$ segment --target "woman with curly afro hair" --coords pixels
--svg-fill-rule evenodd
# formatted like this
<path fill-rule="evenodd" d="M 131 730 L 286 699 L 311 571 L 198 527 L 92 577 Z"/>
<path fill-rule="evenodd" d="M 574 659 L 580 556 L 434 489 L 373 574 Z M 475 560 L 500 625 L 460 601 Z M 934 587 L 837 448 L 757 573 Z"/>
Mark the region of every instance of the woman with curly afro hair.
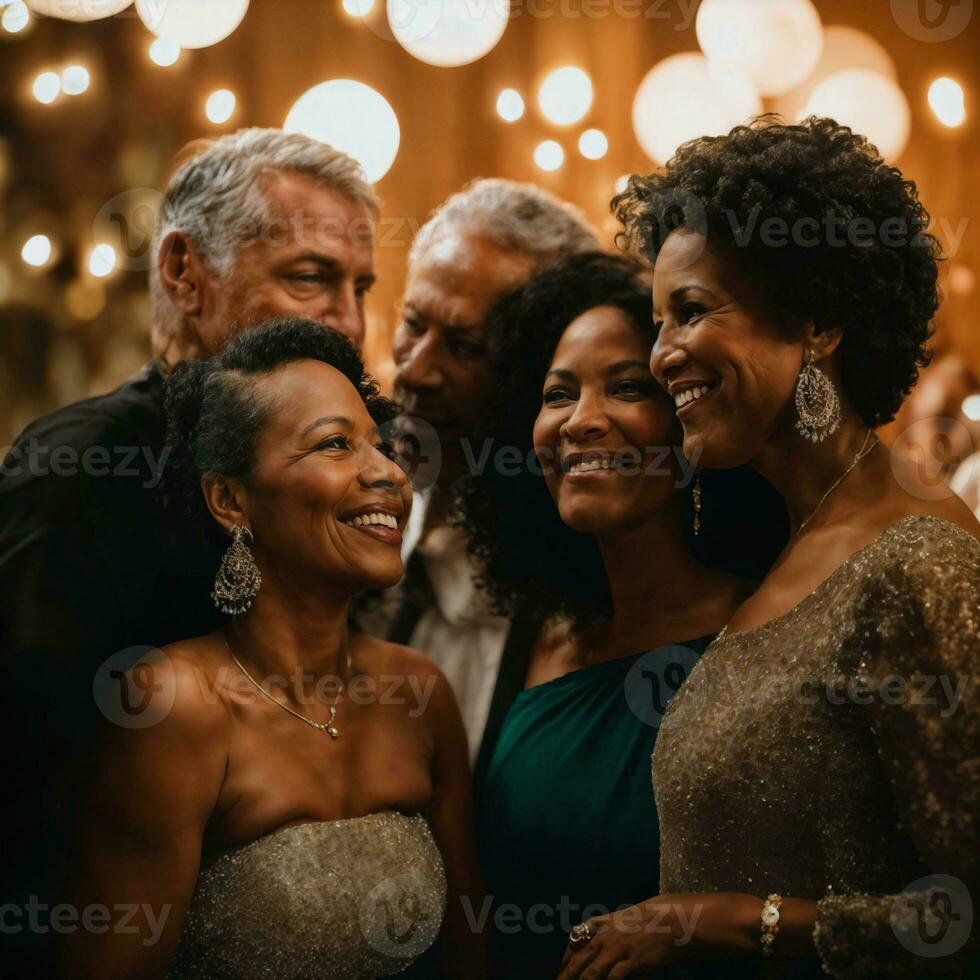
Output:
<path fill-rule="evenodd" d="M 892 418 L 927 359 L 926 344 L 937 303 L 938 246 L 915 188 L 862 137 L 828 119 L 811 118 L 796 126 L 765 117 L 722 136 L 687 142 L 660 173 L 634 178 L 613 203 L 626 237 L 654 266 L 653 304 L 658 333 L 650 368 L 676 405 L 686 455 L 708 469 L 751 465 L 780 491 L 789 513 L 792 536 L 770 572 L 701 657 L 668 707 L 652 758 L 661 843 L 660 896 L 614 914 L 592 918 L 572 932 L 560 979 L 644 976 L 677 962 L 724 961 L 725 976 L 756 973 L 764 956 L 791 960 L 782 976 L 971 976 L 970 891 L 980 885 L 980 851 L 976 815 L 980 794 L 980 717 L 976 697 L 976 665 L 980 659 L 980 527 L 962 502 L 923 483 L 914 469 L 879 443 L 874 430 Z"/>

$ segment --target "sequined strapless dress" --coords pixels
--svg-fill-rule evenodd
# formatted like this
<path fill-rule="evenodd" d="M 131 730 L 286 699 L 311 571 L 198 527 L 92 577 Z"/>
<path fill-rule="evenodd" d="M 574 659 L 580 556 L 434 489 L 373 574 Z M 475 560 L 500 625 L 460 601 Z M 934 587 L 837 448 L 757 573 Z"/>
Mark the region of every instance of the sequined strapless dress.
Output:
<path fill-rule="evenodd" d="M 404 970 L 432 944 L 438 934 L 445 908 L 446 884 L 441 857 L 424 817 L 385 812 L 352 819 L 302 824 L 284 828 L 221 855 L 200 873 L 175 959 L 167 980 L 310 980 L 360 980 L 394 974 Z"/>

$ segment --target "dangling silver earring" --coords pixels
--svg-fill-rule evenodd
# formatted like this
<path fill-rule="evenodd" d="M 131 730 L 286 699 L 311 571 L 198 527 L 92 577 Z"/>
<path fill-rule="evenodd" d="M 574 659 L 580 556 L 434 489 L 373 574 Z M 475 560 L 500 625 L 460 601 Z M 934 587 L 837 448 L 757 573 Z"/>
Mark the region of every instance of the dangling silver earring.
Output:
<path fill-rule="evenodd" d="M 693 530 L 695 537 L 699 534 L 701 526 L 701 519 L 702 493 L 700 481 L 700 475 L 697 474 L 692 489 L 692 495 L 694 512 L 693 523 Z"/>
<path fill-rule="evenodd" d="M 222 612 L 232 615 L 240 615 L 249 609 L 261 586 L 261 573 L 247 544 L 254 539 L 249 528 L 237 525 L 232 528 L 232 542 L 222 559 L 215 581 L 214 588 L 211 596 L 215 604 Z"/>
<path fill-rule="evenodd" d="M 815 366 L 815 355 L 811 349 L 807 362 L 799 375 L 795 391 L 795 403 L 798 416 L 796 427 L 802 436 L 813 442 L 820 442 L 837 431 L 840 423 L 840 400 L 835 387 L 827 375 Z"/>

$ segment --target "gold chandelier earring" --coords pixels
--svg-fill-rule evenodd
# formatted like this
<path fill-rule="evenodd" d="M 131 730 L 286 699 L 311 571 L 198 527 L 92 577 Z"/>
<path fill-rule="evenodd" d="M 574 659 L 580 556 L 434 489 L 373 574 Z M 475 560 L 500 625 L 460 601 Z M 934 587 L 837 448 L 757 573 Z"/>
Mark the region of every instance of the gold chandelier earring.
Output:
<path fill-rule="evenodd" d="M 694 514 L 693 519 L 693 532 L 695 536 L 699 535 L 701 524 L 702 490 L 700 480 L 700 475 L 697 474 L 692 489 L 692 497 Z"/>
<path fill-rule="evenodd" d="M 797 414 L 796 428 L 803 437 L 813 442 L 821 442 L 836 431 L 840 424 L 840 400 L 834 384 L 823 371 L 816 367 L 814 351 L 810 350 L 806 363 L 798 377 L 795 392 L 795 402 Z"/>
<path fill-rule="evenodd" d="M 232 542 L 222 559 L 215 581 L 211 597 L 218 609 L 229 615 L 240 615 L 250 608 L 261 586 L 262 580 L 260 571 L 248 544 L 253 540 L 253 534 L 249 528 L 237 525 L 232 528 Z"/>

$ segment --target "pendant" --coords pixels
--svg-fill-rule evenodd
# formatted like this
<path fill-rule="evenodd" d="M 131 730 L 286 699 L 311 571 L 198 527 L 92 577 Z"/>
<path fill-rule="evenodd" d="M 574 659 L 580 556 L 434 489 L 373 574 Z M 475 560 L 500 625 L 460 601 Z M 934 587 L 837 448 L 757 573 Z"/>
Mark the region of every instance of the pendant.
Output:
<path fill-rule="evenodd" d="M 335 740 L 339 738 L 339 732 L 333 724 L 333 722 L 336 712 L 336 706 L 329 706 L 329 716 L 326 728 L 327 733 Z"/>

